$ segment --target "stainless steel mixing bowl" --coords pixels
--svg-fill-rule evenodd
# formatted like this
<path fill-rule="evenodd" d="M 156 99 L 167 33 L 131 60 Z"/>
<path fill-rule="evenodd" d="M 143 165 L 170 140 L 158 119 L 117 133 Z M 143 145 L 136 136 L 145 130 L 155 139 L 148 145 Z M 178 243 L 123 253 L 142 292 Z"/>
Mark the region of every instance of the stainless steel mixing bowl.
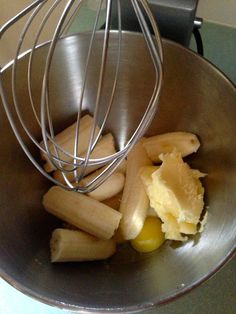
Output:
<path fill-rule="evenodd" d="M 51 184 L 40 175 L 23 153 L 14 136 L 1 106 L 0 107 L 0 145 L 1 149 L 0 160 L 0 275 L 18 289 L 46 303 L 64 308 L 98 312 L 117 312 L 140 311 L 172 299 L 190 290 L 216 272 L 235 252 L 236 218 L 236 140 L 236 90 L 232 83 L 218 70 L 208 62 L 190 51 L 172 42 L 164 41 L 164 64 L 165 80 L 159 110 L 148 133 L 153 134 L 179 130 L 190 131 L 197 134 L 201 141 L 201 147 L 198 153 L 188 158 L 189 164 L 209 174 L 204 181 L 206 189 L 206 203 L 209 207 L 209 220 L 203 233 L 182 244 L 172 244 L 168 242 L 161 248 L 153 253 L 140 255 L 127 247 L 120 249 L 118 253 L 108 261 L 99 262 L 51 265 L 49 261 L 49 238 L 54 227 L 60 226 L 60 222 L 45 212 L 41 204 L 42 196 Z M 153 71 L 142 40 L 139 35 L 127 33 L 124 37 L 127 44 L 123 46 L 123 57 L 119 87 L 119 97 L 115 100 L 123 115 L 118 115 L 116 107 L 111 113 L 111 117 L 108 127 L 116 134 L 120 132 L 120 146 L 133 127 L 132 119 L 137 118 L 150 95 L 153 82 Z M 57 127 L 61 129 L 73 121 L 81 82 L 80 69 L 85 59 L 85 48 L 88 43 L 86 35 L 68 37 L 60 41 L 53 63 L 51 91 L 51 97 L 58 109 L 55 116 Z M 36 125 L 32 123 L 32 117 L 27 105 L 29 101 L 24 90 L 26 83 L 26 55 L 21 59 L 18 69 L 19 80 L 16 93 L 21 97 L 23 110 L 28 122 L 39 139 L 40 135 Z M 38 49 L 34 62 L 38 69 L 33 81 L 35 98 L 39 96 L 42 77 L 43 57 L 47 49 L 47 44 Z M 90 77 L 91 90 L 86 95 L 85 109 L 91 110 L 95 95 L 93 77 Z M 4 86 L 9 92 L 10 66 L 4 70 Z M 37 159 L 38 151 L 32 146 L 32 153 Z M 108 70 L 112 72 L 112 53 Z M 99 67 L 94 63 L 94 72 Z"/>

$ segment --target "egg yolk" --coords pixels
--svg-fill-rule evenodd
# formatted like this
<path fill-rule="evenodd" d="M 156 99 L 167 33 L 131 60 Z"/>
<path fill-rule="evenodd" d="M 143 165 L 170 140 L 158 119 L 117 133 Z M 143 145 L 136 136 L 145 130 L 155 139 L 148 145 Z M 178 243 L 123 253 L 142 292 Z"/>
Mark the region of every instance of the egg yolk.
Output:
<path fill-rule="evenodd" d="M 141 231 L 137 237 L 135 239 L 131 240 L 131 244 L 134 249 L 139 252 L 145 253 L 147 252 L 151 252 L 155 250 L 161 246 L 164 243 L 165 239 L 164 233 L 162 231 L 161 227 L 162 223 L 159 218 L 155 217 L 147 217 L 144 223 L 144 225 Z"/>

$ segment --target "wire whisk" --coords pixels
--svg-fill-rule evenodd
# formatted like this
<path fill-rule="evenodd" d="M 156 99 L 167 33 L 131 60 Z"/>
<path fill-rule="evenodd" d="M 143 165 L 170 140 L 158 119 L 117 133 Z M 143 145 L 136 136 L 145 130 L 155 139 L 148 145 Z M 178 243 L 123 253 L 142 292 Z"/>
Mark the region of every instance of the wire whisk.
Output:
<path fill-rule="evenodd" d="M 86 59 L 83 70 L 81 70 L 81 86 L 77 104 L 76 121 L 71 129 L 73 133 L 73 147 L 67 150 L 63 146 L 56 135 L 53 118 L 55 104 L 50 101 L 50 93 L 51 75 L 53 60 L 57 52 L 58 42 L 71 35 L 70 30 L 73 24 L 83 13 L 84 7 L 89 5 L 89 1 L 69 0 L 65 1 L 59 0 L 36 0 L 4 25 L 0 30 L 0 40 L 6 31 L 22 19 L 27 18 L 18 40 L 14 58 L 10 64 L 1 68 L 0 75 L 0 91 L 4 107 L 9 121 L 17 139 L 26 154 L 39 171 L 47 178 L 53 182 L 67 189 L 87 193 L 95 189 L 106 180 L 106 178 L 114 172 L 135 144 L 144 134 L 156 113 L 163 79 L 163 72 L 162 67 L 163 57 L 162 44 L 157 24 L 146 0 L 131 0 L 132 6 L 141 29 L 152 63 L 155 75 L 155 81 L 152 94 L 141 119 L 137 123 L 137 127 L 125 144 L 113 153 L 98 158 L 93 154 L 103 135 L 117 94 L 117 88 L 120 77 L 120 65 L 122 61 L 123 32 L 122 27 L 122 0 L 101 0 L 93 1 L 93 9 L 95 13 L 92 29 L 86 33 L 88 40 L 88 46 Z M 26 55 L 28 56 L 27 73 L 27 84 L 25 88 L 28 94 L 30 106 L 35 123 L 41 131 L 41 140 L 36 138 L 25 120 L 20 97 L 16 91 L 19 78 L 17 72 L 21 58 Z M 84 113 L 83 106 L 85 95 L 90 87 L 88 82 L 91 66 L 95 61 L 99 64 L 99 71 L 97 75 L 96 94 L 91 123 L 87 133 L 85 149 L 81 150 L 82 140 L 80 131 L 83 126 Z M 36 52 L 43 45 L 40 41 L 44 34 L 50 31 L 51 37 L 44 43 L 48 47 L 43 66 L 43 77 L 40 89 L 40 99 L 35 99 L 32 83 L 35 71 L 33 66 Z M 23 129 L 31 142 L 38 148 L 52 170 L 60 171 L 63 180 L 58 180 L 45 169 L 39 159 L 34 157 L 22 136 Z M 113 32 L 116 33 L 117 47 L 113 77 L 107 77 L 107 65 L 109 61 L 110 47 L 110 42 Z M 11 86 L 13 105 L 9 101 L 9 97 L 6 93 L 3 82 L 3 73 L 10 65 L 12 73 Z M 104 87 L 108 80 L 112 82 L 109 95 L 102 118 L 100 109 L 103 98 Z M 85 185 L 80 184 L 90 168 L 95 169 L 103 167 L 93 179 Z M 98 36 L 102 39 L 100 59 L 94 61 L 94 49 L 98 49 L 95 41 Z M 22 53 L 24 45 L 29 35 L 33 38 L 31 45 Z M 113 26 L 112 13 L 115 7 L 117 14 L 117 25 Z M 49 20 L 57 15 L 56 22 L 53 29 L 49 28 Z M 37 29 L 32 33 L 32 28 L 35 23 Z M 60 6 L 60 14 L 56 13 Z"/>

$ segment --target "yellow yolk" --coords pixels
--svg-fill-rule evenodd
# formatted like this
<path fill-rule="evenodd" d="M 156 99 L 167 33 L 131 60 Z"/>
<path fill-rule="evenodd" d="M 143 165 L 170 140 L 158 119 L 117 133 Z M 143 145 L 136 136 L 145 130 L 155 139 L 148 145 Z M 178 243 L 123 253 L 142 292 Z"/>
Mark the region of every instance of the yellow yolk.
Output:
<path fill-rule="evenodd" d="M 162 224 L 159 218 L 155 217 L 147 217 L 145 221 L 142 229 L 138 236 L 135 239 L 131 240 L 131 244 L 133 248 L 139 252 L 145 253 L 146 252 L 150 252 L 155 250 L 161 246 L 165 240 L 165 237 L 161 227 Z"/>

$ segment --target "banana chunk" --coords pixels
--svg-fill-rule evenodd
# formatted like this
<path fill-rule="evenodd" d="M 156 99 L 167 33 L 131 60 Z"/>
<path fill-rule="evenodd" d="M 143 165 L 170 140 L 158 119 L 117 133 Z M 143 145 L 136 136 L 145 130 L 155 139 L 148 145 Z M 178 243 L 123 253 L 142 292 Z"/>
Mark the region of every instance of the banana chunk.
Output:
<path fill-rule="evenodd" d="M 89 115 L 85 115 L 85 116 L 81 118 L 80 122 L 79 131 L 79 141 L 78 154 L 80 155 L 86 151 L 89 143 L 91 130 L 94 123 L 94 118 Z M 69 153 L 73 155 L 74 151 L 75 140 L 76 130 L 76 122 L 74 124 L 65 129 L 61 132 L 55 136 L 54 141 L 64 150 Z M 57 169 L 53 165 L 48 157 L 45 153 L 41 152 L 41 158 L 46 161 L 44 167 L 47 172 L 51 172 Z M 58 149 L 59 156 L 62 160 L 67 161 L 71 161 L 71 157 L 68 156 Z M 56 156 L 56 151 L 52 142 L 48 140 L 48 146 L 50 153 Z M 100 128 L 96 125 L 95 135 L 98 135 Z M 44 147 L 43 141 L 40 146 Z"/>
<path fill-rule="evenodd" d="M 143 226 L 144 222 L 146 218 L 147 212 L 149 205 L 149 200 L 147 195 L 143 184 L 140 178 L 139 173 L 140 168 L 147 165 L 153 165 L 147 154 L 142 144 L 143 139 L 137 143 L 129 154 L 127 158 L 126 180 L 125 183 L 119 211 L 122 213 L 122 217 L 120 225 L 120 232 L 124 240 L 130 240 L 136 238 L 140 232 Z"/>
<path fill-rule="evenodd" d="M 116 153 L 115 145 L 115 141 L 113 136 L 111 133 L 107 133 L 109 134 L 104 135 L 98 142 L 90 156 L 90 159 L 97 159 L 112 155 Z M 53 173 L 53 177 L 57 180 L 62 183 L 65 183 L 65 181 L 61 171 L 57 170 Z M 88 166 L 85 171 L 85 175 L 87 175 L 102 167 L 101 165 L 91 165 L 93 166 Z M 75 172 L 71 171 L 66 173 L 67 179 L 71 182 L 75 181 L 74 173 Z M 66 165 L 68 166 L 64 166 L 65 170 L 72 170 L 74 169 L 70 165 Z M 86 153 L 82 153 L 81 157 L 85 157 Z M 78 174 L 80 173 L 80 169 L 78 169 Z"/>
<path fill-rule="evenodd" d="M 57 217 L 65 221 L 90 234 L 102 239 L 108 239 L 112 237 L 118 228 L 122 215 L 117 211 L 100 202 L 85 195 L 76 192 L 64 190 L 62 187 L 54 186 L 45 194 L 43 200 L 43 204 L 46 210 Z"/>
<path fill-rule="evenodd" d="M 107 199 L 111 198 L 123 190 L 124 184 L 125 182 L 125 178 L 124 174 L 119 172 L 114 172 L 116 173 L 111 174 L 100 186 L 91 192 L 87 193 L 87 195 L 99 201 L 103 201 Z M 80 183 L 84 186 L 89 182 L 96 177 L 97 173 L 91 175 L 84 178 Z"/>
<path fill-rule="evenodd" d="M 181 156 L 184 157 L 197 151 L 200 146 L 200 143 L 196 135 L 191 133 L 185 132 L 169 132 L 171 133 L 166 133 L 150 137 L 144 139 L 143 144 L 150 159 L 154 162 L 161 162 L 160 155 L 164 153 L 170 153 L 175 150 L 181 153 Z"/>
<path fill-rule="evenodd" d="M 114 240 L 102 240 L 88 234 L 84 232 L 59 228 L 53 231 L 52 236 L 50 242 L 51 258 L 51 262 L 72 262 L 89 261 L 107 259 L 115 253 L 116 249 L 116 245 Z"/>

